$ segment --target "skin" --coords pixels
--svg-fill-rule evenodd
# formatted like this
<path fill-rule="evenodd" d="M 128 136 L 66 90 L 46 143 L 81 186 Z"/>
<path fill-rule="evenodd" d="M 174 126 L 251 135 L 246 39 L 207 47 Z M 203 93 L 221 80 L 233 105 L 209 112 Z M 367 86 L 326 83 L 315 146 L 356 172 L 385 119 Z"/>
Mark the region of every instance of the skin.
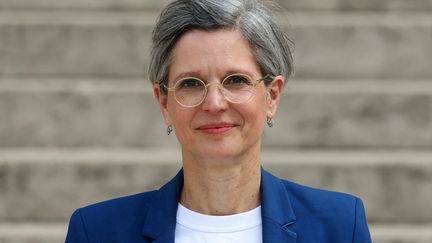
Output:
<path fill-rule="evenodd" d="M 187 109 L 177 103 L 172 92 L 163 95 L 157 82 L 154 85 L 154 93 L 162 111 L 166 124 L 172 126 L 181 145 L 184 173 L 184 184 L 180 201 L 185 207 L 197 212 L 210 215 L 229 215 L 248 211 L 260 205 L 260 163 L 262 134 L 267 117 L 274 117 L 278 106 L 284 82 L 284 77 L 280 75 L 275 77 L 272 83 L 266 87 L 263 82 L 256 86 L 254 95 L 247 103 L 235 104 L 228 102 L 219 90 L 216 85 L 209 85 L 207 96 L 201 105 Z M 207 83 L 220 83 L 223 78 L 233 73 L 242 73 L 247 74 L 255 80 L 263 76 L 250 47 L 240 33 L 234 30 L 221 29 L 213 31 L 193 30 L 186 33 L 179 40 L 173 50 L 173 60 L 169 71 L 169 87 L 173 86 L 177 80 L 188 75 L 199 78 Z"/>

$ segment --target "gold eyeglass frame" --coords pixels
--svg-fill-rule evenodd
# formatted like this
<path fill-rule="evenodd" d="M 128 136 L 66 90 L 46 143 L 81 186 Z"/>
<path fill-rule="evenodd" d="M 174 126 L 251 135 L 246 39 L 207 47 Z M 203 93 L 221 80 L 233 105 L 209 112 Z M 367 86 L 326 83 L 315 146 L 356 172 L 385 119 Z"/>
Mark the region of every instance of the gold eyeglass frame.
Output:
<path fill-rule="evenodd" d="M 229 75 L 222 80 L 222 82 L 218 83 L 209 83 L 207 84 L 202 80 L 198 78 L 194 77 L 185 77 L 178 80 L 173 87 L 168 87 L 167 85 L 163 84 L 159 84 L 164 87 L 167 91 L 174 92 L 174 97 L 177 103 L 182 106 L 188 108 L 192 108 L 201 105 L 204 100 L 205 100 L 207 96 L 208 88 L 206 87 L 213 85 L 217 85 L 222 94 L 227 101 L 237 104 L 244 103 L 250 100 L 253 95 L 252 95 L 247 99 L 243 101 L 239 102 L 234 102 L 226 96 L 225 92 L 225 88 L 223 87 L 223 83 L 229 78 L 235 76 L 239 76 L 247 78 L 248 80 L 252 80 L 251 83 L 251 88 L 252 88 L 256 87 L 259 83 L 268 79 L 268 78 L 272 78 L 273 80 L 273 75 L 268 74 L 259 79 L 255 80 L 254 80 L 249 76 L 245 74 L 238 73 L 234 73 Z M 177 98 L 175 91 L 178 85 L 180 85 L 183 80 L 188 80 L 186 79 L 191 79 L 201 81 L 204 86 L 204 93 L 203 97 L 200 102 L 199 102 L 195 105 L 190 105 L 190 106 L 182 104 Z"/>

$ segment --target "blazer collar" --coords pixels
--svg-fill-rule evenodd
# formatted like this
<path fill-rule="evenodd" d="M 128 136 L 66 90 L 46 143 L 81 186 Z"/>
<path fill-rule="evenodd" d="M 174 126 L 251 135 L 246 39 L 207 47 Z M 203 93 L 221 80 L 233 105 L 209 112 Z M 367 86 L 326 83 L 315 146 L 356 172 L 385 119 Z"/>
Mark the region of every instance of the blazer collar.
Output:
<path fill-rule="evenodd" d="M 175 177 L 158 190 L 156 195 L 149 207 L 147 215 L 143 226 L 142 233 L 143 236 L 153 239 L 153 242 L 159 242 L 174 243 L 174 237 L 176 222 L 177 209 L 183 185 L 183 169 L 181 169 Z"/>
<path fill-rule="evenodd" d="M 289 199 L 287 191 L 282 181 L 278 178 L 272 175 L 263 169 L 261 169 L 261 206 L 263 230 L 263 243 L 273 242 L 295 243 L 296 237 L 296 233 L 288 228 L 295 222 L 296 218 Z M 158 190 L 155 198 L 150 205 L 148 211 L 142 230 L 142 235 L 147 238 L 152 238 L 153 242 L 166 243 L 174 243 L 177 209 L 183 184 L 183 170 L 180 170 L 174 178 Z"/>
<path fill-rule="evenodd" d="M 288 193 L 286 188 L 281 180 L 263 169 L 261 169 L 261 206 L 263 230 L 263 243 L 271 243 L 280 242 L 289 243 L 295 243 L 297 235 L 290 228 L 294 223 L 296 219 Z"/>

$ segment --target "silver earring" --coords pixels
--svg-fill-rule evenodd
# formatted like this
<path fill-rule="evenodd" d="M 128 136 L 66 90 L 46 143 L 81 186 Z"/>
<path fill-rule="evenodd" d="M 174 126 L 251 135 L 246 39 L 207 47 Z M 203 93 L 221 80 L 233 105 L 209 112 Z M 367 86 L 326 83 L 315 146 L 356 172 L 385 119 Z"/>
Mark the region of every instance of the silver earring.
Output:
<path fill-rule="evenodd" d="M 270 117 L 267 117 L 267 124 L 271 129 L 273 127 L 274 123 L 274 119 Z"/>
<path fill-rule="evenodd" d="M 171 134 L 173 130 L 172 125 L 168 125 L 166 131 L 167 135 L 170 135 Z"/>

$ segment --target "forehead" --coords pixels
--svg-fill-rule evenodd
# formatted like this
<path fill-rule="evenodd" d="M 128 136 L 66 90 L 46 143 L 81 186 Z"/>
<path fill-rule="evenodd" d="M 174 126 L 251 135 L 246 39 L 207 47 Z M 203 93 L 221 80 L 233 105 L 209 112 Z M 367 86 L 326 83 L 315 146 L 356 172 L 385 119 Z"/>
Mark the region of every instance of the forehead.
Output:
<path fill-rule="evenodd" d="M 170 80 L 184 73 L 198 73 L 201 77 L 225 75 L 236 72 L 240 72 L 248 74 L 252 76 L 256 75 L 260 75 L 258 65 L 254 54 L 249 44 L 238 31 L 225 29 L 211 31 L 199 30 L 194 30 L 186 33 L 180 38 L 173 50 L 169 76 Z"/>

